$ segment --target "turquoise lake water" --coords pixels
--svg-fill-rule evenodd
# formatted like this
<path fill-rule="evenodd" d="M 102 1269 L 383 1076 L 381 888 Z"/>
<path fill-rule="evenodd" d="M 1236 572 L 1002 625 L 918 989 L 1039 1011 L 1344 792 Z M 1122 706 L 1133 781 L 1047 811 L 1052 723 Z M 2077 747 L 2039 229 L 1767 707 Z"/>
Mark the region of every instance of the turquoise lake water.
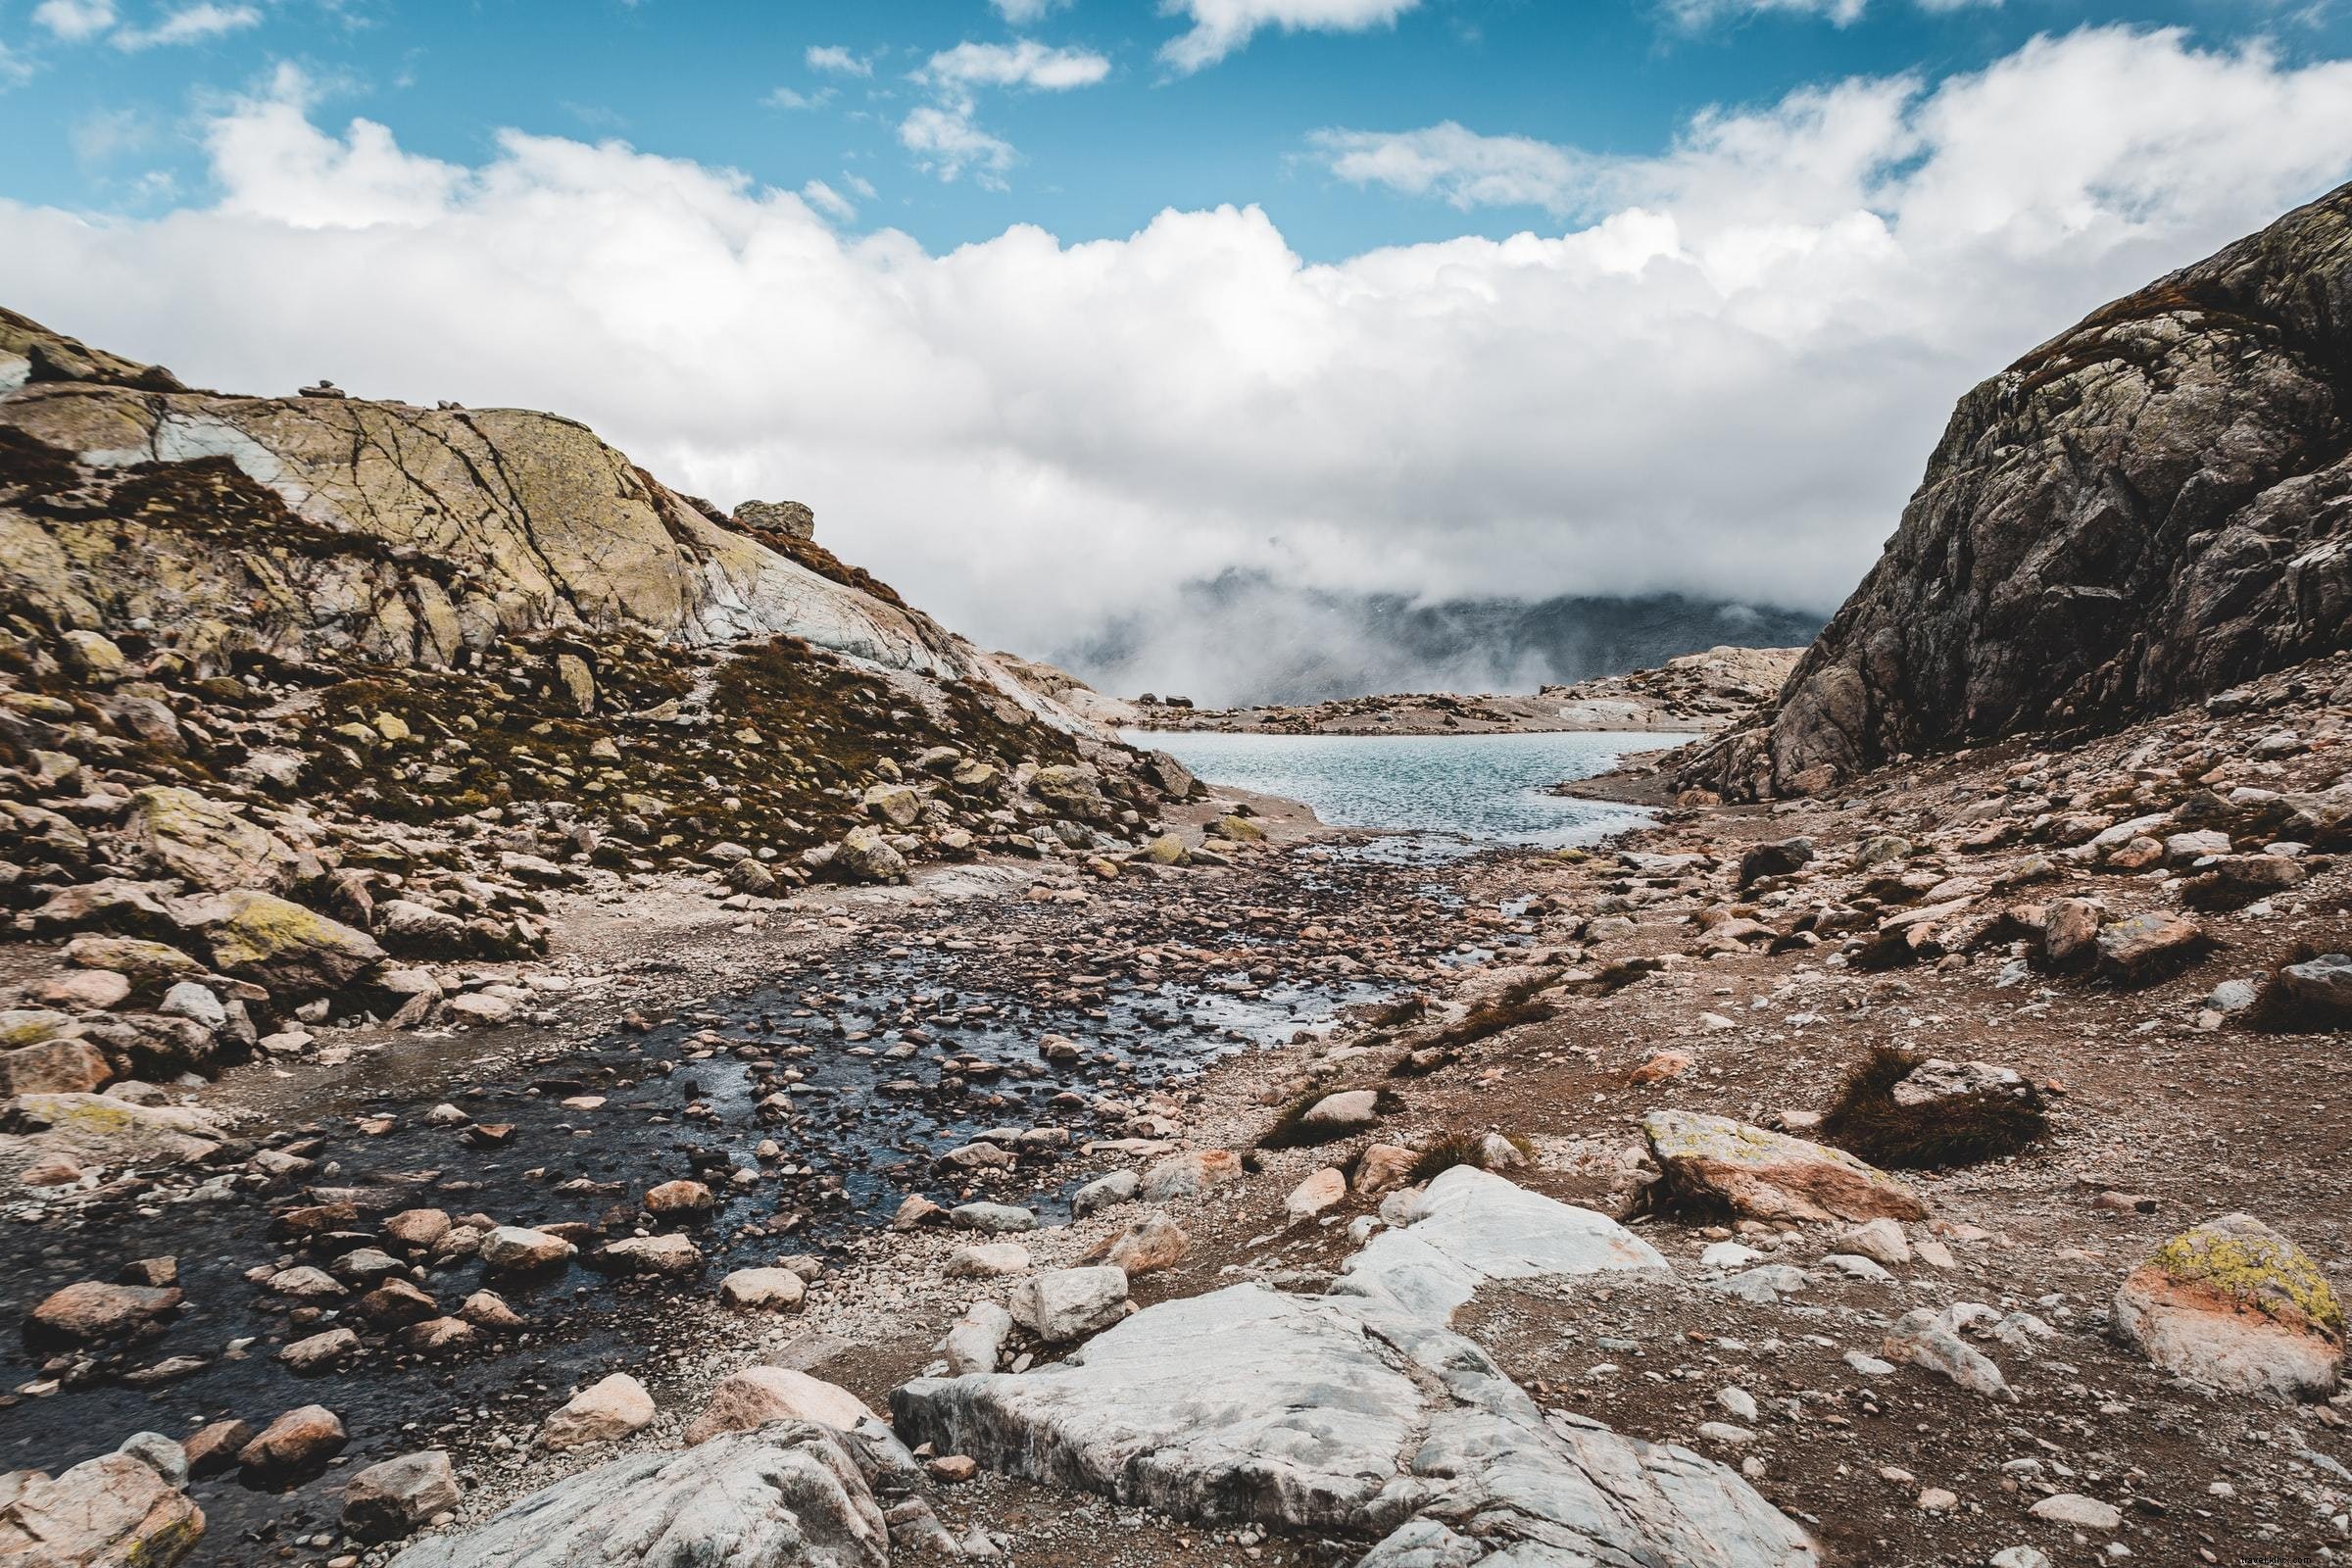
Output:
<path fill-rule="evenodd" d="M 1500 846 L 1563 847 L 1592 842 L 1643 821 L 1647 813 L 1636 808 L 1568 799 L 1546 793 L 1550 786 L 1607 771 L 1627 754 L 1675 746 L 1690 737 L 1649 733 L 1586 733 L 1457 736 L 1299 736 L 1135 731 L 1126 737 L 1136 745 L 1168 751 L 1203 779 L 1305 802 L 1326 824 L 1392 831 L 1402 836 L 1374 852 L 1418 858 L 1453 856 Z"/>

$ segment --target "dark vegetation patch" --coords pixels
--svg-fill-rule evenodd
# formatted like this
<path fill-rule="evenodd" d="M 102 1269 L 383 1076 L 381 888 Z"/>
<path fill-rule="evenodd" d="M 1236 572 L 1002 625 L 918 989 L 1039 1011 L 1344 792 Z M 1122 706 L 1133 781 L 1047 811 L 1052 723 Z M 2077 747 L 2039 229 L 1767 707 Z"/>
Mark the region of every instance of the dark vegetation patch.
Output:
<path fill-rule="evenodd" d="M 1892 1094 L 1894 1085 L 1927 1059 L 1922 1054 L 1878 1044 L 1849 1071 L 1820 1127 L 1822 1141 L 1886 1169 L 1931 1169 L 1964 1165 L 2017 1154 L 2044 1139 L 2050 1130 L 2041 1099 L 2028 1084 L 2024 1093 L 1985 1091 L 1912 1106 L 1898 1104 Z"/>
<path fill-rule="evenodd" d="M 1442 1135 L 1419 1152 L 1408 1173 L 1408 1182 L 1415 1185 L 1427 1182 L 1446 1170 L 1461 1165 L 1486 1168 L 1485 1141 L 1491 1135 L 1483 1132 L 1451 1131 Z M 1503 1137 L 1522 1157 L 1532 1162 L 1537 1154 L 1533 1144 L 1521 1135 L 1504 1132 Z"/>

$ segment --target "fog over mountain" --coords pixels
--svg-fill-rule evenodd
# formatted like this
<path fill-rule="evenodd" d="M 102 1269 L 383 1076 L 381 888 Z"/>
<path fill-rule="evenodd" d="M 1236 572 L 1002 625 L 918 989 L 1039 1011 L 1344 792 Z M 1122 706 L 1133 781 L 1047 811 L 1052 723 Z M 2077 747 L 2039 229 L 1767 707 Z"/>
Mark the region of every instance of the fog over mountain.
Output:
<path fill-rule="evenodd" d="M 1351 696 L 1410 691 L 1517 692 L 1657 664 L 1666 659 L 1723 644 L 1791 647 L 1812 641 L 1825 617 L 1801 612 L 1665 594 L 1642 596 L 1560 596 L 1538 601 L 1484 599 L 1419 603 L 1399 595 L 1342 594 L 1285 584 L 1259 572 L 1229 571 L 1182 584 L 1161 611 L 1118 616 L 1099 634 L 1059 651 L 1056 661 L 1104 692 L 1177 694 L 1213 707 L 1314 702 Z"/>

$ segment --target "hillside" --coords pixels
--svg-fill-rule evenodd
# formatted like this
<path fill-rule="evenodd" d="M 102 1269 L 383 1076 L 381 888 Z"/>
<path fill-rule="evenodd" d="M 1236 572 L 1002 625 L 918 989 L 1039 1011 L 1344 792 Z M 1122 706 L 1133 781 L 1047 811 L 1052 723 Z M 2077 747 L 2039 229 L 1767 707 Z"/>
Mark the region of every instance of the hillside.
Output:
<path fill-rule="evenodd" d="M 2044 728 L 2112 728 L 2352 643 L 2352 186 L 2286 215 L 2264 230 L 2099 310 L 1963 397 L 1884 555 L 1794 670 L 1770 726 L 1731 739 L 1688 776 L 1738 797 L 1819 789 L 1891 758 Z"/>

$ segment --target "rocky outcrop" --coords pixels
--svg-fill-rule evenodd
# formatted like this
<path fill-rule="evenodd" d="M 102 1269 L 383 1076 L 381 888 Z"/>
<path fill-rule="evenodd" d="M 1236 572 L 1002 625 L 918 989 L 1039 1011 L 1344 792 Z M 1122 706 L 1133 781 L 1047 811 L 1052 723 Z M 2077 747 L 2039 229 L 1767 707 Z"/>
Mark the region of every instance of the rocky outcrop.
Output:
<path fill-rule="evenodd" d="M 871 1444 L 812 1423 L 781 1423 L 710 1441 L 685 1453 L 660 1452 L 613 1460 L 532 1494 L 468 1532 L 418 1544 L 394 1559 L 395 1568 L 629 1568 L 644 1564 L 823 1564 L 833 1568 L 887 1568 L 891 1535 L 874 1491 L 885 1477 L 868 1448 L 897 1449 L 883 1433 Z M 912 1468 L 898 1449 L 899 1471 Z"/>
<path fill-rule="evenodd" d="M 1683 781 L 1743 797 L 1817 790 L 1898 754 L 1946 748 L 2038 727 L 2114 723 L 2164 710 L 2340 647 L 2352 634 L 2352 187 L 2344 187 L 2200 263 L 2105 307 L 1973 390 L 1960 403 L 1884 556 L 1793 671 L 1770 725 L 1726 738 L 1686 768 Z"/>
<path fill-rule="evenodd" d="M 2344 1317 L 2324 1274 L 2299 1248 L 2249 1214 L 2228 1214 L 2173 1238 L 2128 1277 L 2114 1300 L 2118 1330 L 2159 1365 L 2199 1386 L 2229 1392 L 2257 1392 L 2289 1398 L 2326 1398 L 2337 1389 Z"/>
<path fill-rule="evenodd" d="M 1474 1342 L 1446 1326 L 1450 1313 L 1487 1282 L 1556 1288 L 1590 1276 L 1664 1270 L 1658 1254 L 1603 1217 L 1518 1189 L 1485 1173 L 1458 1167 L 1395 1213 L 1405 1225 L 1357 1254 L 1331 1295 L 1299 1298 L 1246 1284 L 1160 1303 L 1130 1316 L 1056 1364 L 1016 1375 L 988 1372 L 914 1381 L 892 1396 L 900 1434 L 1010 1472 L 1209 1523 L 1265 1522 L 1377 1538 L 1363 1563 L 1379 1568 L 1544 1561 L 1675 1563 L 1696 1568 L 1808 1568 L 1818 1560 L 1809 1539 L 1730 1470 L 1684 1448 L 1630 1440 L 1593 1421 L 1541 1409 Z"/>
<path fill-rule="evenodd" d="M 806 507 L 748 503 L 738 524 L 659 483 L 574 421 L 539 413 L 369 402 L 319 389 L 294 399 L 224 397 L 0 315 L 0 906 L 25 935 L 74 937 L 70 971 L 28 982 L 30 1000 L 71 1016 L 2 1067 L 11 1092 L 78 1091 L 306 1050 L 318 1020 L 483 1026 L 531 1021 L 531 991 L 429 965 L 536 958 L 549 951 L 552 894 L 679 874 L 740 907 L 818 879 L 888 883 L 942 858 L 1132 858 L 1162 835 L 1158 803 L 1192 787 L 1173 760 L 1140 755 L 815 544 Z"/>

